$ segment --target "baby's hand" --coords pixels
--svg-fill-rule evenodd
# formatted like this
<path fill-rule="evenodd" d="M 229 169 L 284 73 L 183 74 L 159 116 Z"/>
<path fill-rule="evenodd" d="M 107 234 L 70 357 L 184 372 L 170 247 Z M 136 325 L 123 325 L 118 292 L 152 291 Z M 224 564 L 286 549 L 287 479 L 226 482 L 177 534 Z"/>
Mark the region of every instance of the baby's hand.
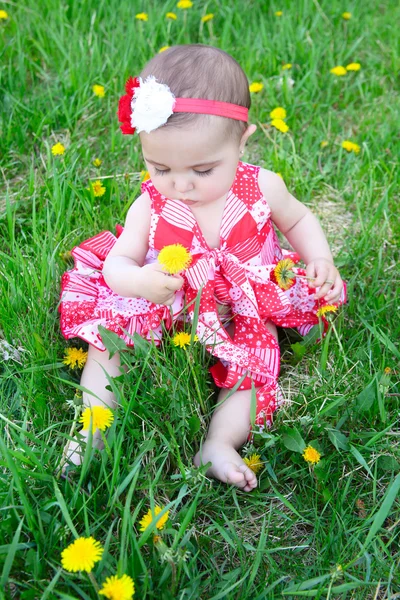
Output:
<path fill-rule="evenodd" d="M 173 304 L 175 297 L 175 293 L 184 285 L 184 279 L 178 275 L 170 275 L 166 274 L 161 265 L 157 262 L 142 266 L 140 273 L 140 278 L 138 284 L 138 291 L 140 296 L 153 303 L 162 304 L 169 306 Z"/>
<path fill-rule="evenodd" d="M 338 302 L 341 296 L 343 288 L 343 283 L 338 271 L 332 262 L 324 258 L 318 258 L 308 263 L 306 270 L 307 277 L 311 278 L 308 282 L 309 287 L 320 287 L 319 291 L 315 294 L 315 299 L 319 299 L 323 297 L 327 301 L 331 303 Z"/>

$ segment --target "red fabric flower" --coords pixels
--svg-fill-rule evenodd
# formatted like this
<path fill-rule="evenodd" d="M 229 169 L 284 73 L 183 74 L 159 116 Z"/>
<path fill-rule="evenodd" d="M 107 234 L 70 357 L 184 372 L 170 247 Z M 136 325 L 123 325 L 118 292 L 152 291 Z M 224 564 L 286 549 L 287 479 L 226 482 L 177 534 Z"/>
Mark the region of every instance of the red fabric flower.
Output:
<path fill-rule="evenodd" d="M 135 88 L 140 87 L 140 82 L 138 78 L 129 77 L 125 85 L 126 95 L 120 97 L 119 102 L 118 113 L 118 119 L 121 124 L 120 128 L 123 134 L 134 134 L 136 129 L 132 127 L 131 122 L 131 104 L 134 93 Z"/>

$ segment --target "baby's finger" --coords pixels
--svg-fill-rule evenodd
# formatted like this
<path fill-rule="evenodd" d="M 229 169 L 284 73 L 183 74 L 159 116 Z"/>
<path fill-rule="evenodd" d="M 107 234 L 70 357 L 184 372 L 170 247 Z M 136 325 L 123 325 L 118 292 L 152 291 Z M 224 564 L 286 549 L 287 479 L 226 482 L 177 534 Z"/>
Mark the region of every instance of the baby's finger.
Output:
<path fill-rule="evenodd" d="M 167 299 L 162 303 L 167 306 L 172 306 L 175 300 L 175 294 L 170 295 L 172 296 L 167 297 Z"/>
<path fill-rule="evenodd" d="M 343 283 L 340 277 L 337 277 L 334 284 L 333 288 L 329 291 L 325 297 L 325 299 L 331 303 L 335 303 L 339 301 L 341 297 L 343 288 Z"/>
<path fill-rule="evenodd" d="M 308 284 L 310 287 L 314 287 L 314 280 L 316 276 L 315 266 L 314 263 L 311 263 L 307 265 L 306 270 L 306 274 L 308 282 Z"/>
<path fill-rule="evenodd" d="M 328 283 L 329 287 L 325 289 L 324 293 L 326 293 L 328 289 L 332 286 L 334 282 L 333 280 L 334 279 L 329 277 L 329 268 L 327 267 L 320 267 L 318 270 L 317 275 L 312 283 L 313 283 L 313 287 L 318 287 L 323 286 Z"/>
<path fill-rule="evenodd" d="M 165 286 L 167 290 L 174 291 L 174 292 L 182 288 L 183 284 L 184 284 L 184 280 L 181 276 L 175 275 L 173 276 L 167 276 Z"/>

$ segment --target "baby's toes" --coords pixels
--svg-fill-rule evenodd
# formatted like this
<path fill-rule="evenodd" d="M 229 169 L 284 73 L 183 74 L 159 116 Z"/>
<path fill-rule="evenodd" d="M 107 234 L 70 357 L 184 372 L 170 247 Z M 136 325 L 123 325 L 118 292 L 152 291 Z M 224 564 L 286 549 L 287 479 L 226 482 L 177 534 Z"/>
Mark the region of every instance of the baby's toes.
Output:
<path fill-rule="evenodd" d="M 239 469 L 237 465 L 230 463 L 227 467 L 225 471 L 226 481 L 229 484 L 242 488 L 247 485 L 247 481 L 243 473 Z"/>
<path fill-rule="evenodd" d="M 249 486 L 249 489 L 253 489 L 253 488 L 257 487 L 257 478 L 254 472 L 245 464 L 244 464 L 239 467 L 239 468 L 243 475 L 246 481 L 246 485 Z"/>

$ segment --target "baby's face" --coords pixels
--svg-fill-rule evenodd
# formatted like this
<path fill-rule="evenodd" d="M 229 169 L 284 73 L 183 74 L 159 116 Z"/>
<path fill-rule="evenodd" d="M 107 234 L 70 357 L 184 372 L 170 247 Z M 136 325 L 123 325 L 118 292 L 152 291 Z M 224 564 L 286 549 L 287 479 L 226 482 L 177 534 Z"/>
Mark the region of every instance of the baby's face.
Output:
<path fill-rule="evenodd" d="M 180 201 L 190 206 L 200 206 L 212 203 L 223 199 L 233 183 L 239 158 L 239 142 L 232 139 L 224 139 L 221 128 L 210 125 L 204 127 L 176 128 L 171 127 L 158 129 L 149 134 L 142 132 L 140 136 L 144 158 L 153 183 L 159 193 L 171 199 Z"/>

